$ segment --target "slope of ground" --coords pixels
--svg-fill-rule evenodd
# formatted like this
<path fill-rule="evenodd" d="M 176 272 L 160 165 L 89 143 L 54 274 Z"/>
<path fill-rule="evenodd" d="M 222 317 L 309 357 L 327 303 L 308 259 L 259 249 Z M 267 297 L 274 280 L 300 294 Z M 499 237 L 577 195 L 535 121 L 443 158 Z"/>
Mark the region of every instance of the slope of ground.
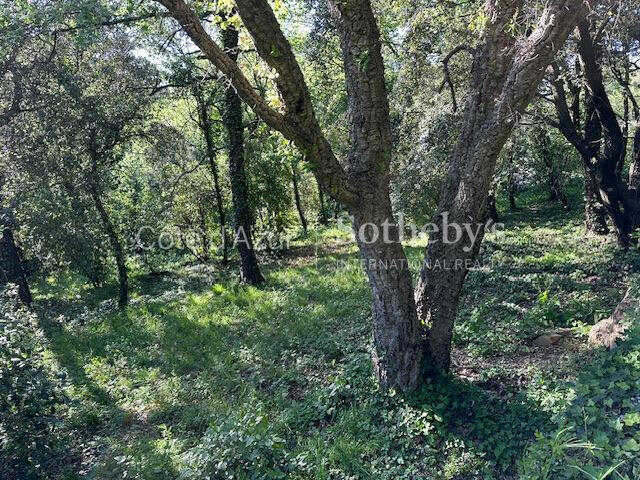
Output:
<path fill-rule="evenodd" d="M 320 233 L 318 250 L 314 247 L 315 234 L 267 266 L 267 286 L 260 288 L 237 286 L 225 270 L 194 268 L 156 279 L 137 279 L 135 301 L 125 314 L 113 312 L 110 303 L 99 304 L 100 293 L 83 291 L 73 282 L 44 284 L 37 290 L 41 323 L 48 339 L 47 360 L 64 373 L 67 399 L 58 431 L 64 455 L 57 468 L 65 478 L 216 479 L 392 479 L 591 478 L 572 463 L 598 476 L 612 466 L 628 478 L 640 478 L 638 463 L 640 412 L 639 349 L 634 337 L 615 353 L 589 351 L 585 342 L 589 326 L 612 311 L 640 260 L 637 253 L 620 254 L 610 241 L 585 237 L 578 210 L 567 212 L 530 197 L 523 210 L 504 216 L 505 228 L 487 238 L 481 255 L 483 266 L 469 274 L 455 332 L 454 374 L 407 397 L 378 394 L 372 379 L 370 362 L 369 293 L 363 272 L 353 266 L 357 251 L 334 229 Z M 566 328 L 562 341 L 547 348 L 533 346 L 534 337 L 556 328 Z M 419 244 L 410 244 L 409 257 L 419 263 L 422 252 Z"/>

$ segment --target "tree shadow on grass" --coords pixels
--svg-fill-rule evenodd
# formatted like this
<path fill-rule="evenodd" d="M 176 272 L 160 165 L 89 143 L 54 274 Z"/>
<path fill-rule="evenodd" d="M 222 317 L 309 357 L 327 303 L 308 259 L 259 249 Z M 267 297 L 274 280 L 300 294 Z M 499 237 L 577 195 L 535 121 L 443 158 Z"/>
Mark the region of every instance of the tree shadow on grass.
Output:
<path fill-rule="evenodd" d="M 154 439 L 161 438 L 161 432 L 157 425 L 152 425 L 132 411 L 124 408 L 121 401 L 89 374 L 91 363 L 97 359 L 107 360 L 114 352 L 109 350 L 126 332 L 127 313 L 123 313 L 112 319 L 113 328 L 100 334 L 86 331 L 76 334 L 57 323 L 46 319 L 39 322 L 48 340 L 48 347 L 57 363 L 63 368 L 66 374 L 66 382 L 73 387 L 74 393 L 69 405 L 73 416 L 66 420 L 59 433 L 66 436 L 71 446 L 65 457 L 65 465 L 60 467 L 68 474 L 71 469 L 75 475 L 82 475 L 95 467 L 108 470 L 107 477 L 100 477 L 100 473 L 96 478 L 106 478 L 116 476 L 126 476 L 127 462 L 120 462 L 115 459 L 117 452 L 111 449 L 108 439 L 115 440 L 130 436 L 135 437 L 144 432 L 142 439 L 148 451 L 148 456 L 163 456 L 154 451 Z M 175 478 L 178 474 L 170 463 L 166 462 L 163 466 L 166 476 L 157 478 Z M 139 346 L 148 340 L 141 331 L 134 336 L 126 335 L 130 341 L 133 337 Z"/>
<path fill-rule="evenodd" d="M 506 399 L 474 383 L 459 379 L 451 375 L 430 381 L 413 394 L 407 396 L 407 403 L 419 411 L 427 414 L 441 445 L 454 439 L 466 451 L 471 451 L 495 464 L 495 473 L 500 472 L 500 478 L 510 478 L 515 472 L 517 460 L 522 457 L 528 444 L 535 439 L 536 432 L 546 433 L 552 427 L 550 414 L 522 394 L 516 394 Z M 468 473 L 478 474 L 472 470 Z"/>

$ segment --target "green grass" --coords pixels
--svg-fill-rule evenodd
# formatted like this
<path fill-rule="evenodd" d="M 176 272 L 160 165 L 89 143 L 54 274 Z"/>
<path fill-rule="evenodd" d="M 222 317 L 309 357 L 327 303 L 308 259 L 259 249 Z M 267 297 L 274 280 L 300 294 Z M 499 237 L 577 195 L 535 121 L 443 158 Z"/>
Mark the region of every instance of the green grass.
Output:
<path fill-rule="evenodd" d="M 566 425 L 577 425 L 575 435 L 585 435 L 570 398 L 584 398 L 585 405 L 604 401 L 604 392 L 579 389 L 590 382 L 579 375 L 585 362 L 612 362 L 611 357 L 595 357 L 587 350 L 583 333 L 619 301 L 628 274 L 638 268 L 638 253 L 620 254 L 611 242 L 583 236 L 579 206 L 567 213 L 532 196 L 519 199 L 524 209 L 505 216 L 505 230 L 486 239 L 481 256 L 484 266 L 468 276 L 455 333 L 455 375 L 426 385 L 412 396 L 380 395 L 373 382 L 370 361 L 370 294 L 362 271 L 341 268 L 339 262 L 357 258 L 354 246 L 335 246 L 345 235 L 335 229 L 319 232 L 319 257 L 315 257 L 315 233 L 295 241 L 290 252 L 271 260 L 265 269 L 268 284 L 259 288 L 237 285 L 231 271 L 219 270 L 202 279 L 186 269 L 159 280 L 135 276 L 136 301 L 124 314 L 98 307 L 113 289 L 90 290 L 75 276 L 41 282 L 37 291 L 41 322 L 49 341 L 47 359 L 66 375 L 67 405 L 61 409 L 59 433 L 66 446 L 59 470 L 71 478 L 203 478 L 203 469 L 216 478 L 365 479 L 464 479 L 517 478 L 518 465 L 528 447 L 529 459 L 543 458 L 547 439 Z M 575 327 L 576 337 L 544 351 L 531 346 L 532 337 L 555 327 Z M 591 464 L 606 467 L 624 455 L 601 455 L 583 453 Z M 575 478 L 588 478 L 576 469 L 564 470 L 571 458 L 560 456 L 553 468 Z M 407 247 L 410 258 L 419 262 L 423 251 L 420 244 Z M 601 374 L 604 379 L 620 375 L 617 369 Z M 636 460 L 625 458 L 627 471 Z M 636 363 L 628 375 L 636 379 Z M 627 380 L 635 393 L 639 386 Z"/>

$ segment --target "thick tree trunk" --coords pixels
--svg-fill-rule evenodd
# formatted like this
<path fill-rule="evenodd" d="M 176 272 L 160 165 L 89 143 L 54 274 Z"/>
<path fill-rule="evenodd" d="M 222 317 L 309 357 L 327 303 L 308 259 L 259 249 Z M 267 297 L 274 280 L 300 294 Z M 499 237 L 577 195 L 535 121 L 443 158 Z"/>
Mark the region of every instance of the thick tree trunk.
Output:
<path fill-rule="evenodd" d="M 348 179 L 361 194 L 361 200 L 355 205 L 347 205 L 352 214 L 362 261 L 372 290 L 373 304 L 372 312 L 374 348 L 372 358 L 377 379 L 383 391 L 393 388 L 408 391 L 415 389 L 422 380 L 420 374 L 424 348 L 420 323 L 418 319 L 413 296 L 411 274 L 391 207 L 389 173 L 392 151 L 392 135 L 379 31 L 369 0 L 355 0 L 346 3 L 330 2 L 330 10 L 338 28 L 341 44 L 349 103 L 348 116 L 350 139 Z"/>
<path fill-rule="evenodd" d="M 32 297 L 28 283 L 27 277 L 22 264 L 19 251 L 15 243 L 13 233 L 10 228 L 4 228 L 2 238 L 0 242 L 0 284 L 5 285 L 10 283 L 18 286 L 18 295 L 21 301 L 27 306 L 32 305 Z"/>
<path fill-rule="evenodd" d="M 298 181 L 298 175 L 297 166 L 294 159 L 291 166 L 292 172 L 292 179 L 294 194 L 294 198 L 296 207 L 305 236 L 308 232 L 308 226 L 304 211 L 302 204 Z"/>
<path fill-rule="evenodd" d="M 98 186 L 96 185 L 95 181 L 91 181 L 90 190 L 91 196 L 104 228 L 110 243 L 111 247 L 116 263 L 118 273 L 119 285 L 119 293 L 118 304 L 120 308 L 126 307 L 128 303 L 128 296 L 129 292 L 128 281 L 128 274 L 125 255 L 123 247 L 114 225 L 108 214 L 101 197 Z"/>
<path fill-rule="evenodd" d="M 360 257 L 371 287 L 373 303 L 372 314 L 372 326 L 374 342 L 374 349 L 372 356 L 375 374 L 382 389 L 398 388 L 404 391 L 411 391 L 421 382 L 420 371 L 423 358 L 422 329 L 416 312 L 411 275 L 407 259 L 399 239 L 399 232 L 392 213 L 390 203 L 384 205 L 373 205 L 361 211 L 354 212 L 354 225 L 360 250 Z M 379 234 L 374 238 L 374 228 Z M 388 226 L 385 233 L 385 221 Z"/>
<path fill-rule="evenodd" d="M 451 343 L 454 323 L 463 284 L 484 234 L 484 222 L 485 202 L 499 152 L 511 131 L 511 126 L 503 126 L 500 133 L 496 125 L 491 130 L 491 136 L 478 124 L 477 136 L 470 134 L 471 144 L 461 145 L 453 156 L 447 180 L 442 193 L 437 215 L 433 222 L 438 228 L 438 233 L 431 237 L 416 292 L 416 298 L 419 317 L 430 327 L 428 335 L 428 350 L 434 371 L 448 371 L 450 364 Z M 457 225 L 465 230 L 459 239 L 455 231 L 447 226 Z M 478 236 L 472 244 L 468 229 Z M 488 159 L 487 163 L 470 161 L 476 158 Z M 473 163 L 477 166 L 473 171 L 463 167 Z M 475 122 L 469 122 L 467 129 L 475 129 Z M 481 140 L 482 136 L 497 142 Z"/>
<path fill-rule="evenodd" d="M 225 93 L 225 109 L 223 120 L 228 136 L 229 164 L 235 227 L 235 242 L 241 261 L 241 280 L 247 284 L 256 285 L 264 282 L 264 278 L 261 274 L 254 248 L 252 234 L 253 221 L 249 202 L 248 187 L 245 170 L 244 129 L 242 103 L 233 86 L 228 86 Z M 228 56 L 235 62 L 238 55 L 238 32 L 232 25 L 223 30 L 223 44 Z"/>
<path fill-rule="evenodd" d="M 618 241 L 618 245 L 624 250 L 630 247 L 631 239 L 631 235 L 635 227 L 634 226 L 633 214 L 634 208 L 629 201 L 618 176 L 615 168 L 598 168 L 595 174 L 596 182 L 598 186 L 601 198 L 609 217 L 612 221 L 613 227 Z"/>
<path fill-rule="evenodd" d="M 587 233 L 598 235 L 607 235 L 609 232 L 609 228 L 607 224 L 607 213 L 605 208 L 602 204 L 599 195 L 598 188 L 595 181 L 589 172 L 585 172 L 585 225 Z"/>

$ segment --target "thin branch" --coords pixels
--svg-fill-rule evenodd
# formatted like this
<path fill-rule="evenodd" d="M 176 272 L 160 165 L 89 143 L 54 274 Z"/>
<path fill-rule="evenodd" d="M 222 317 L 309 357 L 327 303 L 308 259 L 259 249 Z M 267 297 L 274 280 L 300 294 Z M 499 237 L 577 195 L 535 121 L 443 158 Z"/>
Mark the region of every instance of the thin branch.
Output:
<path fill-rule="evenodd" d="M 451 78 L 449 67 L 449 63 L 455 55 L 463 51 L 466 51 L 472 55 L 474 55 L 475 51 L 472 47 L 463 44 L 456 47 L 443 58 L 442 62 L 445 76 L 442 82 L 437 91 L 441 93 L 447 83 L 449 86 L 453 104 L 453 112 L 457 112 L 458 108 L 454 83 Z"/>

